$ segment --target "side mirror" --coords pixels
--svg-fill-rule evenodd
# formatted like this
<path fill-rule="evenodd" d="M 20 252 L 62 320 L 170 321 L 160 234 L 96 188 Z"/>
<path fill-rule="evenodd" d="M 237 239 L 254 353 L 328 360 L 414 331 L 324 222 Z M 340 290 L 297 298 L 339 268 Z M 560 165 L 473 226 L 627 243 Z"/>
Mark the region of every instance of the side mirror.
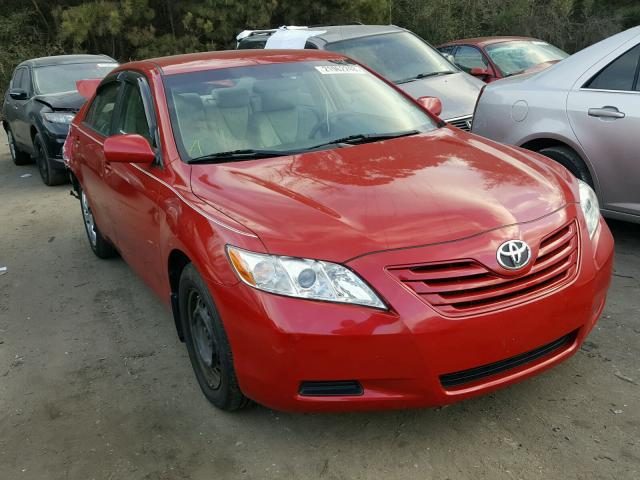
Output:
<path fill-rule="evenodd" d="M 123 135 L 117 135 L 109 137 L 105 140 L 103 147 L 106 161 L 112 163 L 130 163 L 151 164 L 155 159 L 155 154 L 147 140 L 139 134 L 125 134 Z"/>
<path fill-rule="evenodd" d="M 477 67 L 472 67 L 469 73 L 473 76 L 478 77 L 486 77 L 490 75 L 489 69 Z"/>
<path fill-rule="evenodd" d="M 28 99 L 28 93 L 26 90 L 18 88 L 14 88 L 9 91 L 9 93 L 10 97 L 16 100 L 24 100 Z"/>
<path fill-rule="evenodd" d="M 448 53 L 443 53 L 443 56 L 451 63 L 455 65 L 456 65 L 455 61 L 455 57 L 452 54 Z"/>
<path fill-rule="evenodd" d="M 417 101 L 421 106 L 427 110 L 432 114 L 439 117 L 442 111 L 442 104 L 441 100 L 437 97 L 429 96 L 418 97 Z"/>

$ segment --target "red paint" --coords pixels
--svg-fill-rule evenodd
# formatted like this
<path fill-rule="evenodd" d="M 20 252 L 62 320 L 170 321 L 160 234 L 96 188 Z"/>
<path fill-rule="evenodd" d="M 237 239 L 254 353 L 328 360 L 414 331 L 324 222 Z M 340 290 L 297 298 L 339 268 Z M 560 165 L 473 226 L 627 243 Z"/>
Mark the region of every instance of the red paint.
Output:
<path fill-rule="evenodd" d="M 147 140 L 141 136 L 136 134 L 127 134 L 125 135 L 115 135 L 108 138 L 104 141 L 104 152 L 106 161 L 110 163 L 132 163 L 151 164 L 155 159 L 155 154 L 151 148 Z"/>
<path fill-rule="evenodd" d="M 496 43 L 516 41 L 535 41 L 536 39 L 530 37 L 508 36 L 498 36 L 496 37 L 483 37 L 463 39 L 448 42 L 437 47 L 440 48 L 450 46 L 470 46 L 479 49 L 489 64 L 486 70 L 475 66 L 471 69 L 470 74 L 477 77 L 487 83 L 490 83 L 494 81 L 505 77 L 498 66 L 493 62 L 485 47 Z M 556 60 L 535 65 L 521 73 L 531 73 L 545 69 L 557 62 Z"/>
<path fill-rule="evenodd" d="M 101 81 L 101 79 L 88 79 L 84 80 L 80 80 L 76 81 L 76 86 L 79 93 L 83 98 L 88 99 L 92 97 L 95 93 L 97 88 Z"/>
<path fill-rule="evenodd" d="M 417 99 L 417 102 L 428 111 L 435 116 L 439 116 L 442 111 L 442 104 L 441 100 L 437 97 L 428 96 L 424 96 Z"/>
<path fill-rule="evenodd" d="M 575 353 L 602 311 L 611 276 L 613 239 L 604 221 L 591 241 L 578 202 L 577 183 L 566 170 L 544 157 L 445 127 L 430 133 L 352 147 L 277 158 L 215 165 L 187 165 L 179 158 L 171 128 L 159 67 L 168 75 L 179 72 L 244 65 L 337 57 L 323 52 L 250 50 L 186 55 L 120 66 L 118 70 L 135 69 L 149 80 L 157 116 L 163 166 L 106 161 L 140 146 L 130 136 L 106 139 L 83 124 L 86 106 L 75 117 L 70 134 L 69 164 L 88 196 L 98 225 L 132 267 L 168 306 L 171 289 L 168 269 L 170 254 L 177 250 L 189 257 L 206 281 L 221 316 L 231 344 L 239 383 L 246 396 L 276 409 L 335 411 L 441 405 L 493 390 L 541 372 Z M 577 221 L 577 268 L 569 281 L 500 302 L 491 308 L 446 315 L 398 279 L 396 268 L 464 260 L 478 263 L 498 277 L 508 279 L 527 274 L 503 270 L 496 262 L 496 247 L 514 237 L 528 242 L 535 258 L 545 237 L 573 221 Z M 365 279 L 391 307 L 388 311 L 279 296 L 256 290 L 239 281 L 225 254 L 225 244 L 255 251 L 343 262 Z M 457 388 L 443 389 L 438 376 L 492 363 L 539 347 L 577 330 L 576 341 L 531 363 Z M 303 380 L 359 380 L 364 387 L 364 395 L 356 397 L 300 397 L 297 392 Z"/>

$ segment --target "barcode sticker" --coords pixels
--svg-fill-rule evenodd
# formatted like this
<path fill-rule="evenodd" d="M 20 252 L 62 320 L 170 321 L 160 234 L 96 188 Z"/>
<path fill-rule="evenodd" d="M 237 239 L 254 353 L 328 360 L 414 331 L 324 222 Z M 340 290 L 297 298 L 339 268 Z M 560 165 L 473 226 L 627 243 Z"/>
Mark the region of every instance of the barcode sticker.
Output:
<path fill-rule="evenodd" d="M 321 66 L 315 66 L 316 70 L 317 70 L 322 74 L 363 74 L 367 71 L 357 65 L 323 65 Z"/>

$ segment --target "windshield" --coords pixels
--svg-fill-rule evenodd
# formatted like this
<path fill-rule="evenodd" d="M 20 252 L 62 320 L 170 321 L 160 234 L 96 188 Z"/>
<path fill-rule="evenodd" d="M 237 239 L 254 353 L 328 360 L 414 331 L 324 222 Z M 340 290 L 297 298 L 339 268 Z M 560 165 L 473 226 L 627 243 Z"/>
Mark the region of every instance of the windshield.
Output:
<path fill-rule="evenodd" d="M 34 68 L 34 84 L 36 92 L 42 95 L 73 91 L 77 91 L 76 81 L 80 80 L 102 78 L 118 65 L 117 63 L 108 63 L 85 63 L 54 65 L 44 66 Z"/>
<path fill-rule="evenodd" d="M 219 69 L 165 76 L 164 81 L 175 139 L 183 159 L 187 161 L 222 153 L 232 153 L 258 157 L 255 151 L 268 152 L 273 156 L 321 148 L 334 148 L 351 141 L 376 141 L 378 136 L 392 137 L 436 129 L 436 123 L 415 104 L 381 80 L 358 65 L 342 61 L 295 62 Z M 330 143 L 343 138 L 347 141 Z"/>
<path fill-rule="evenodd" d="M 432 74 L 458 72 L 458 69 L 449 62 L 436 50 L 414 35 L 408 32 L 398 32 L 351 39 L 328 44 L 325 48 L 353 58 L 374 70 L 392 82 L 400 82 Z"/>
<path fill-rule="evenodd" d="M 500 69 L 504 76 L 508 76 L 523 72 L 528 69 L 539 64 L 548 62 L 561 60 L 569 56 L 567 53 L 545 42 L 539 41 L 513 41 L 511 42 L 503 42 L 487 46 L 486 51 L 496 66 Z"/>

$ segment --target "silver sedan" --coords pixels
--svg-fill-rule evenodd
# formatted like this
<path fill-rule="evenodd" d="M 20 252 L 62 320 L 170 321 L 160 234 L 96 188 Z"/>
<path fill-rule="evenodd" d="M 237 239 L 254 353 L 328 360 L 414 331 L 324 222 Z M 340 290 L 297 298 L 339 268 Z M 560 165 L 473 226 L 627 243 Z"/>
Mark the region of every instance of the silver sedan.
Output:
<path fill-rule="evenodd" d="M 592 185 L 597 193 L 603 215 L 640 223 L 640 27 L 634 27 L 591 46 L 573 55 L 542 72 L 508 78 L 487 85 L 477 104 L 472 131 L 488 138 L 539 152 L 561 163 L 577 177 Z"/>

